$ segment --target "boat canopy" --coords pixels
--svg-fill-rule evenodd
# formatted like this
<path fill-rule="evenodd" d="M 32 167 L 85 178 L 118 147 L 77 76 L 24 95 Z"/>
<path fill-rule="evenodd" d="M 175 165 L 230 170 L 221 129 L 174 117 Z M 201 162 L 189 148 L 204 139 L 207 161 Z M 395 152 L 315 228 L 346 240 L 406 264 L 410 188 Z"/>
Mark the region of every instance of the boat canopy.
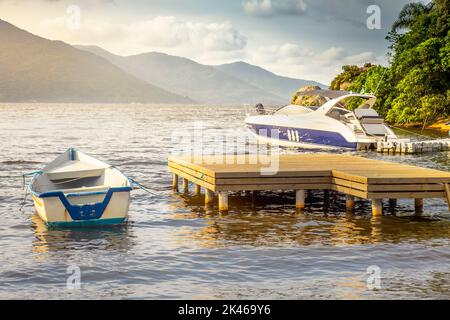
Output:
<path fill-rule="evenodd" d="M 318 107 L 317 112 L 321 113 L 326 114 L 343 100 L 347 98 L 353 97 L 360 98 L 368 100 L 373 100 L 372 102 L 368 102 L 367 106 L 365 108 L 369 109 L 372 108 L 373 104 L 375 103 L 376 97 L 373 95 L 360 94 L 352 93 L 347 93 L 349 94 L 342 95 L 334 99 L 328 101 L 319 108 Z"/>

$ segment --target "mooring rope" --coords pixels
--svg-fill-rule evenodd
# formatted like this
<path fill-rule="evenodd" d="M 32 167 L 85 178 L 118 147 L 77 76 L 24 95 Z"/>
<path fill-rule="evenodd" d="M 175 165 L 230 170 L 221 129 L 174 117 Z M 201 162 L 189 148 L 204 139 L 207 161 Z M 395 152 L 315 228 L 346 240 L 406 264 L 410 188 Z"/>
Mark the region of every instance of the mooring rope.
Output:
<path fill-rule="evenodd" d="M 147 187 L 138 182 L 134 179 L 130 177 L 126 176 L 131 182 L 137 186 L 142 190 L 143 190 L 143 191 L 155 196 L 159 196 L 159 195 L 153 192 Z"/>
<path fill-rule="evenodd" d="M 145 186 L 137 181 L 133 178 L 127 175 L 120 170 L 116 166 L 112 165 L 111 164 L 111 168 L 113 168 L 117 170 L 123 174 L 130 182 L 138 187 L 142 190 L 147 193 L 155 196 L 159 196 L 160 195 L 156 193 L 151 191 L 150 188 Z"/>
<path fill-rule="evenodd" d="M 21 176 L 23 180 L 23 184 L 22 189 L 25 190 L 24 196 L 20 207 L 19 210 L 22 212 L 27 200 L 29 188 L 26 187 L 26 177 L 29 176 L 34 176 L 39 174 L 43 174 L 43 171 L 39 170 L 31 172 L 22 174 Z"/>
<path fill-rule="evenodd" d="M 28 172 L 30 173 L 25 173 L 21 175 L 23 180 L 23 191 L 25 188 L 26 184 L 26 180 L 25 180 L 27 176 L 34 176 L 38 174 L 42 174 L 44 172 L 40 170 L 36 170 L 38 171 Z"/>
<path fill-rule="evenodd" d="M 28 196 L 28 188 L 26 188 L 25 191 L 25 193 L 21 204 L 19 208 L 19 211 L 23 211 L 23 209 L 26 203 Z"/>

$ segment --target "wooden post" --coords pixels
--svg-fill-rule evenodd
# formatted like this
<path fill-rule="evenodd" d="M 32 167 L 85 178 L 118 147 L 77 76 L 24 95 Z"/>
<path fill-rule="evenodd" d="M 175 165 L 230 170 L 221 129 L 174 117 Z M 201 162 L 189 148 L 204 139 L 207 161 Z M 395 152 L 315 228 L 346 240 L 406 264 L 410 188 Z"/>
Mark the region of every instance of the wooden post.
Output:
<path fill-rule="evenodd" d="M 305 190 L 296 190 L 296 209 L 303 210 L 304 210 L 305 206 Z"/>
<path fill-rule="evenodd" d="M 446 194 L 446 195 L 448 206 L 449 212 L 450 210 L 450 188 L 448 183 L 445 183 L 444 186 Z"/>
<path fill-rule="evenodd" d="M 355 199 L 354 196 L 350 195 L 346 195 L 346 207 L 347 211 L 353 211 L 355 203 Z"/>
<path fill-rule="evenodd" d="M 182 187 L 183 193 L 188 193 L 188 187 L 189 181 L 187 179 L 183 178 L 182 181 Z"/>
<path fill-rule="evenodd" d="M 393 208 L 397 206 L 397 199 L 389 199 L 389 205 L 392 209 Z"/>
<path fill-rule="evenodd" d="M 330 199 L 330 194 L 329 190 L 324 190 L 324 201 L 325 203 L 329 203 Z"/>
<path fill-rule="evenodd" d="M 423 203 L 423 198 L 416 198 L 414 199 L 415 209 L 415 213 L 417 214 L 421 214 L 423 211 L 423 207 L 424 201 Z"/>
<path fill-rule="evenodd" d="M 197 184 L 195 186 L 195 195 L 198 196 L 201 194 L 201 186 Z"/>
<path fill-rule="evenodd" d="M 177 174 L 173 174 L 172 185 L 173 190 L 178 191 L 178 176 Z"/>
<path fill-rule="evenodd" d="M 205 189 L 205 204 L 209 204 L 213 202 L 214 200 L 214 192 L 208 189 Z"/>
<path fill-rule="evenodd" d="M 397 199 L 393 198 L 390 198 L 389 201 L 389 212 L 394 215 L 396 210 L 397 204 Z"/>
<path fill-rule="evenodd" d="M 254 205 L 256 201 L 256 199 L 258 195 L 258 191 L 252 190 L 254 191 L 251 191 L 252 200 L 252 204 Z"/>
<path fill-rule="evenodd" d="M 382 199 L 372 199 L 372 216 L 382 216 Z"/>
<path fill-rule="evenodd" d="M 218 194 L 219 204 L 219 211 L 228 211 L 228 192 L 224 191 L 220 191 Z"/>
<path fill-rule="evenodd" d="M 324 212 L 327 213 L 329 209 L 330 203 L 330 194 L 329 190 L 324 190 Z"/>

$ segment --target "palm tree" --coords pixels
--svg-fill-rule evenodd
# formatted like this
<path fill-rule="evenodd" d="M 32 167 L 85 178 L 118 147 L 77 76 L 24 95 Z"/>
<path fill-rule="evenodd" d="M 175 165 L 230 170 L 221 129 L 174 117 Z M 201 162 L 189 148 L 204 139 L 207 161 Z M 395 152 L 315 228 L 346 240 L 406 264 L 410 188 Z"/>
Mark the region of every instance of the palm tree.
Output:
<path fill-rule="evenodd" d="M 416 3 L 411 3 L 404 6 L 399 14 L 397 20 L 393 23 L 391 31 L 392 33 L 396 33 L 400 29 L 409 29 L 414 23 L 419 16 L 429 13 L 432 9 L 434 5 L 434 1 L 432 1 L 427 4 L 424 4 L 420 2 Z"/>

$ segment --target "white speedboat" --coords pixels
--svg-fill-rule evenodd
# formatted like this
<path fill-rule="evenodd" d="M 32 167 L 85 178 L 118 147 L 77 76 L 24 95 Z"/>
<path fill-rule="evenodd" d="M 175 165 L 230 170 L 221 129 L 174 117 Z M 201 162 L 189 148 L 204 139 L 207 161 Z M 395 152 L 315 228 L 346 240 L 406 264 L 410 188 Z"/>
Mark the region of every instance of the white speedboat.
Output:
<path fill-rule="evenodd" d="M 112 224 L 120 224 L 127 218 L 132 187 L 131 181 L 117 169 L 105 163 L 91 157 L 75 149 L 70 148 L 35 174 L 29 186 L 37 213 L 44 222 L 51 226 L 78 226 Z"/>
<path fill-rule="evenodd" d="M 344 91 L 320 90 L 314 90 L 297 93 L 302 96 L 318 96 L 325 97 L 327 102 L 320 106 L 307 106 L 289 105 L 281 108 L 272 113 L 267 113 L 260 104 L 256 109 L 258 115 L 247 115 L 245 122 L 247 126 L 260 142 L 269 143 L 284 146 L 327 149 L 371 149 L 376 148 L 377 141 L 392 141 L 407 142 L 409 139 L 399 139 L 389 126 L 385 124 L 383 118 L 372 108 L 376 100 L 375 95 L 360 94 Z M 343 103 L 347 99 L 357 99 L 359 106 L 353 111 L 347 109 Z"/>

